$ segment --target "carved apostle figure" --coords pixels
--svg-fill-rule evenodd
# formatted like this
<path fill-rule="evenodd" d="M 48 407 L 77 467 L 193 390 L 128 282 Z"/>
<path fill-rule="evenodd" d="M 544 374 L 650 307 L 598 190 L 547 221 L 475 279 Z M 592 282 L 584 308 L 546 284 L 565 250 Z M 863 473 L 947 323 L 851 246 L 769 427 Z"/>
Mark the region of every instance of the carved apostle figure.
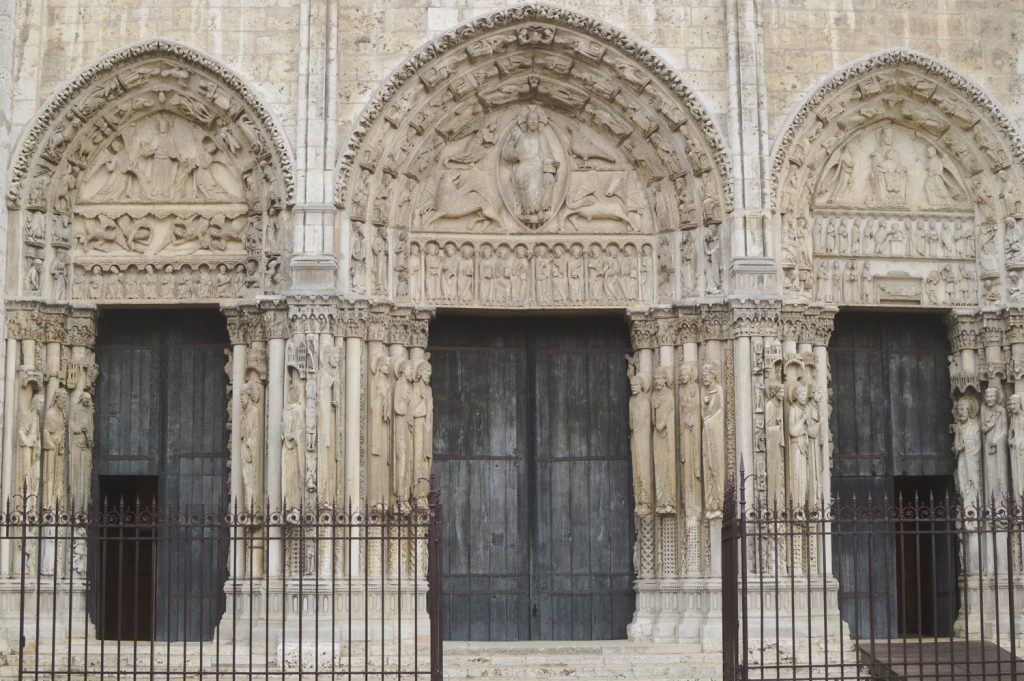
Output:
<path fill-rule="evenodd" d="M 1008 400 L 1008 443 L 1011 473 L 1011 483 L 1010 487 L 1015 503 L 1019 504 L 1024 503 L 1024 398 L 1019 394 L 1014 394 Z"/>
<path fill-rule="evenodd" d="M 784 450 L 784 400 L 785 390 L 783 384 L 777 381 L 772 381 L 767 387 L 767 400 L 765 406 L 766 448 L 766 457 L 771 509 L 781 512 L 785 509 L 786 479 L 786 468 Z"/>
<path fill-rule="evenodd" d="M 440 299 L 441 295 L 441 271 L 442 267 L 441 256 L 439 250 L 439 245 L 435 242 L 428 242 L 425 247 L 425 267 L 426 273 L 425 294 L 427 299 L 435 301 Z"/>
<path fill-rule="evenodd" d="M 984 461 L 985 493 L 988 501 L 994 499 L 997 503 L 1006 499 L 1007 492 L 1006 478 L 1008 473 L 1008 448 L 1007 444 L 1008 424 L 1007 412 L 1001 401 L 1002 391 L 996 387 L 988 387 L 984 393 L 984 402 L 981 408 L 981 427 L 984 449 Z"/>
<path fill-rule="evenodd" d="M 432 459 L 433 413 L 433 400 L 430 382 L 432 371 L 431 366 L 427 360 L 422 360 L 415 365 L 415 379 L 411 409 L 413 428 L 413 460 L 414 464 L 413 485 L 417 508 L 427 508 Z"/>
<path fill-rule="evenodd" d="M 67 391 L 63 388 L 57 388 L 43 419 L 42 442 L 44 501 L 44 508 L 55 508 L 63 497 L 65 484 L 65 430 L 67 410 Z"/>
<path fill-rule="evenodd" d="M 718 370 L 715 364 L 705 363 L 701 370 L 702 400 L 702 449 L 704 473 L 705 510 L 709 518 L 721 517 L 723 510 L 725 463 L 724 399 L 722 387 L 718 380 Z"/>
<path fill-rule="evenodd" d="M 415 379 L 415 364 L 407 359 L 397 363 L 393 399 L 392 437 L 393 457 L 393 492 L 400 509 L 404 508 L 411 496 L 414 470 L 413 453 L 413 383 Z"/>
<path fill-rule="evenodd" d="M 955 406 L 954 411 L 955 422 L 953 426 L 954 438 L 954 448 L 957 464 L 956 477 L 962 503 L 969 509 L 978 505 L 981 499 L 982 439 L 977 417 L 978 405 L 973 396 L 960 397 Z"/>
<path fill-rule="evenodd" d="M 509 246 L 505 244 L 500 244 L 497 249 L 497 261 L 495 267 L 495 301 L 501 304 L 509 304 L 511 297 L 511 292 L 513 271 L 512 252 Z"/>
<path fill-rule="evenodd" d="M 809 448 L 808 453 L 807 488 L 808 504 L 812 510 L 820 510 L 823 492 L 819 472 L 824 460 L 822 453 L 822 419 L 824 399 L 824 394 L 820 388 L 815 387 L 812 391 L 807 406 L 808 411 L 807 426 Z"/>
<path fill-rule="evenodd" d="M 457 283 L 459 271 L 459 265 L 460 255 L 454 243 L 449 242 L 445 244 L 443 253 L 441 257 L 441 295 L 444 300 L 449 301 L 455 301 L 458 293 Z"/>
<path fill-rule="evenodd" d="M 722 267 L 721 262 L 721 244 L 718 226 L 711 225 L 705 227 L 704 241 L 705 247 L 705 270 L 706 292 L 710 294 L 717 294 L 721 292 Z"/>
<path fill-rule="evenodd" d="M 242 385 L 240 397 L 241 407 L 240 449 L 242 488 L 241 502 L 244 510 L 254 510 L 260 502 L 262 491 L 258 483 L 258 468 L 262 462 L 262 445 L 263 421 L 260 406 L 262 389 L 257 380 L 251 380 Z"/>
<path fill-rule="evenodd" d="M 32 397 L 28 408 L 20 412 L 18 418 L 17 433 L 20 473 L 19 483 L 24 485 L 24 491 L 29 495 L 37 495 L 40 476 L 39 464 L 40 458 L 41 430 L 41 421 L 44 404 L 44 398 L 42 393 L 37 393 Z M 19 490 L 18 495 L 23 491 Z"/>
<path fill-rule="evenodd" d="M 686 231 L 681 234 L 680 241 L 681 268 L 680 273 L 684 297 L 696 294 L 696 275 L 695 271 L 696 263 L 696 251 L 693 239 L 692 231 Z"/>
<path fill-rule="evenodd" d="M 652 398 L 652 408 L 654 431 L 653 444 L 655 499 L 656 514 L 669 515 L 676 513 L 676 469 L 674 453 L 675 443 L 675 409 L 674 396 L 667 373 L 664 368 L 659 368 L 655 374 Z"/>
<path fill-rule="evenodd" d="M 389 448 L 390 432 L 393 405 L 390 361 L 386 353 L 380 352 L 372 357 L 370 361 L 369 430 L 369 449 L 371 458 L 368 464 L 370 471 L 368 477 L 370 489 L 367 494 L 371 505 L 388 504 L 392 477 L 392 453 Z"/>
<path fill-rule="evenodd" d="M 652 450 L 651 439 L 652 411 L 648 377 L 641 375 L 636 375 L 630 378 L 631 397 L 629 403 L 629 412 L 631 435 L 630 444 L 632 463 L 635 512 L 638 517 L 649 517 L 652 512 Z"/>
<path fill-rule="evenodd" d="M 513 304 L 526 305 L 529 301 L 530 290 L 529 285 L 529 253 L 525 244 L 517 244 L 514 249 L 514 256 L 511 266 L 511 295 Z"/>
<path fill-rule="evenodd" d="M 494 248 L 489 244 L 484 244 L 481 248 L 481 256 L 479 266 L 479 302 L 484 303 L 493 303 L 497 302 L 496 291 L 495 287 L 498 261 L 495 255 Z"/>
<path fill-rule="evenodd" d="M 791 503 L 794 509 L 804 509 L 808 500 L 808 469 L 810 452 L 809 423 L 810 412 L 808 402 L 808 388 L 800 382 L 793 382 L 789 388 L 789 406 L 787 419 L 789 471 L 789 483 Z"/>
<path fill-rule="evenodd" d="M 582 244 L 574 243 L 570 247 L 570 252 L 567 268 L 569 302 L 574 303 L 582 303 L 585 298 L 586 263 Z"/>
<path fill-rule="evenodd" d="M 701 403 L 700 390 L 697 384 L 696 366 L 690 363 L 682 363 L 679 370 L 680 430 L 680 489 L 686 518 L 691 519 L 699 518 L 702 507 L 701 490 Z"/>
<path fill-rule="evenodd" d="M 541 305 L 548 305 L 552 303 L 551 259 L 549 254 L 548 247 L 544 244 L 538 244 L 534 250 L 534 256 L 536 299 L 537 303 Z"/>
<path fill-rule="evenodd" d="M 296 509 L 302 505 L 303 489 L 306 474 L 304 453 L 305 415 L 303 401 L 295 378 L 289 378 L 287 396 L 282 419 L 282 488 L 284 508 L 287 512 Z"/>
<path fill-rule="evenodd" d="M 536 227 L 546 222 L 551 216 L 553 208 L 553 193 L 559 166 L 543 131 L 547 121 L 541 110 L 532 105 L 520 113 L 502 152 L 502 159 L 511 165 L 512 212 L 526 225 Z"/>
<path fill-rule="evenodd" d="M 473 301 L 474 297 L 474 286 L 475 272 L 474 249 L 471 244 L 463 244 L 460 250 L 458 261 L 456 267 L 456 293 L 458 301 L 468 303 Z"/>
<path fill-rule="evenodd" d="M 91 394 L 83 390 L 73 402 L 69 418 L 70 446 L 70 491 L 74 505 L 78 508 L 85 508 L 89 501 L 92 471 L 92 450 L 94 439 L 94 408 Z"/>

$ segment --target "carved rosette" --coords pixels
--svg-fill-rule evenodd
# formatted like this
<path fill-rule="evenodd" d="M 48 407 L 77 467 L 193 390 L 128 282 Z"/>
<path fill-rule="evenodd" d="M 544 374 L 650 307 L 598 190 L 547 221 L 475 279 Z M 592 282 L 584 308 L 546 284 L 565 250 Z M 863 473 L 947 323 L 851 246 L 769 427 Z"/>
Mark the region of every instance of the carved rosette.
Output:
<path fill-rule="evenodd" d="M 699 103 L 660 60 L 605 26 L 561 8 L 528 5 L 490 15 L 440 38 L 405 63 L 374 98 L 360 120 L 339 172 L 337 202 L 349 210 L 350 289 L 382 298 L 455 307 L 620 307 L 659 300 L 670 302 L 683 295 L 722 293 L 720 223 L 731 210 L 728 166 L 717 129 Z M 692 253 L 683 268 L 693 289 L 678 291 L 676 277 L 679 230 L 691 230 Z"/>
<path fill-rule="evenodd" d="M 91 66 L 49 101 L 37 118 L 18 153 L 7 201 L 22 221 L 20 294 L 51 299 L 98 302 L 219 301 L 248 297 L 285 287 L 291 238 L 287 210 L 292 203 L 293 185 L 284 139 L 268 111 L 238 77 L 206 57 L 170 41 L 156 40 L 129 47 Z"/>
<path fill-rule="evenodd" d="M 844 305 L 890 305 L 946 308 L 971 307 L 1024 297 L 1024 219 L 1021 173 L 1024 148 L 1005 115 L 992 100 L 959 74 L 918 54 L 898 49 L 855 63 L 834 76 L 803 105 L 783 135 L 773 157 L 772 181 L 781 237 L 780 259 L 786 296 Z"/>

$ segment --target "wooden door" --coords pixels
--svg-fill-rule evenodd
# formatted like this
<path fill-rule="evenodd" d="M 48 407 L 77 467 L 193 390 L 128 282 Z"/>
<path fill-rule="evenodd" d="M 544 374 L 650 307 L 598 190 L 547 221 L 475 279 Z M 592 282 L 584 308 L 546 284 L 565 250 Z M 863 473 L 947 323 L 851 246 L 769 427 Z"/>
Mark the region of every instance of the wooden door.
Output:
<path fill-rule="evenodd" d="M 116 481 L 156 479 L 155 502 L 160 515 L 156 528 L 156 561 L 150 581 L 153 585 L 151 636 L 158 640 L 210 640 L 226 604 L 223 588 L 227 575 L 228 535 L 220 520 L 228 498 L 227 378 L 224 369 L 227 340 L 224 319 L 217 311 L 145 311 L 137 312 L 106 312 L 101 319 L 97 341 L 98 378 L 96 405 L 96 443 L 94 453 L 94 503 L 103 503 L 106 490 L 127 488 Z M 96 584 L 106 584 L 101 550 L 89 553 Z"/>
<path fill-rule="evenodd" d="M 598 639 L 623 638 L 633 611 L 631 552 L 632 525 L 625 353 L 629 347 L 624 324 L 609 319 L 547 320 L 441 317 L 431 330 L 435 401 L 434 453 L 445 506 L 445 573 L 446 638 L 459 640 Z"/>
<path fill-rule="evenodd" d="M 949 349 L 945 326 L 939 316 L 904 313 L 861 313 L 844 311 L 837 316 L 829 353 L 833 387 L 831 425 L 833 436 L 833 495 L 845 505 L 895 505 L 911 489 L 933 489 L 944 481 L 951 482 L 955 465 L 949 428 L 951 413 L 947 357 Z M 920 539 L 904 525 L 888 527 L 876 522 L 836 522 L 834 569 L 839 580 L 841 610 L 855 635 L 884 637 L 906 633 L 910 621 L 918 634 L 922 627 L 941 632 L 949 631 L 954 613 L 952 605 L 955 566 L 944 560 L 914 563 L 929 574 L 916 573 L 914 590 L 907 586 L 908 541 L 915 545 L 913 555 L 936 550 L 922 530 Z M 901 595 L 917 589 L 919 584 L 932 584 L 929 624 L 907 617 Z"/>

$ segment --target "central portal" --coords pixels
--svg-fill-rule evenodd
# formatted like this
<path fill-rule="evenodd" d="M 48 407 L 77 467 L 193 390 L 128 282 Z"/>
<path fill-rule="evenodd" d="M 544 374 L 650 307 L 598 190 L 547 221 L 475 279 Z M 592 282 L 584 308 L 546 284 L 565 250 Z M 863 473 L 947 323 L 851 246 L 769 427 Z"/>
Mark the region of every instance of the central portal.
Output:
<path fill-rule="evenodd" d="M 433 452 L 445 506 L 444 555 L 445 639 L 453 640 L 584 640 L 624 638 L 634 610 L 632 579 L 632 509 L 628 422 L 628 384 L 625 354 L 630 350 L 625 322 L 614 317 L 551 319 L 441 316 L 432 324 L 430 353 L 434 372 L 435 418 Z"/>

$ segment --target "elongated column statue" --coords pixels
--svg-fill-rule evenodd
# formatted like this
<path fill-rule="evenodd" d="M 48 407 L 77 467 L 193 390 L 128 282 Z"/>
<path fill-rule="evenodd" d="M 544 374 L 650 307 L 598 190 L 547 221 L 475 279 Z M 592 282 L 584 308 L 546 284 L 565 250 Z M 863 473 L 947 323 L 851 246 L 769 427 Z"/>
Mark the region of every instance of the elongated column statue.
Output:
<path fill-rule="evenodd" d="M 1007 457 L 1007 434 L 1008 426 L 1006 409 L 1000 402 L 1002 391 L 995 387 L 988 387 L 984 394 L 984 403 L 981 408 L 981 426 L 984 448 L 984 476 L 986 500 L 999 503 L 1005 500 L 1008 490 L 1006 479 L 1008 474 Z"/>
<path fill-rule="evenodd" d="M 794 381 L 789 387 L 789 411 L 787 420 L 789 469 L 789 482 L 791 506 L 795 509 L 805 508 L 807 503 L 808 485 L 808 469 L 810 450 L 810 438 L 808 433 L 810 413 L 807 386 Z"/>
<path fill-rule="evenodd" d="M 956 477 L 962 504 L 969 509 L 977 506 L 981 499 L 981 489 L 982 445 L 980 429 L 977 419 L 978 407 L 977 401 L 972 396 L 965 396 L 958 400 L 954 409 L 955 422 L 953 426 L 954 438 L 954 448 L 957 464 Z"/>
<path fill-rule="evenodd" d="M 298 509 L 302 504 L 302 489 L 305 480 L 304 459 L 304 408 L 301 396 L 295 379 L 290 377 L 288 381 L 287 398 L 282 420 L 282 478 L 281 485 L 283 500 L 283 507 L 286 512 Z"/>
<path fill-rule="evenodd" d="M 635 513 L 638 517 L 646 517 L 652 515 L 652 451 L 651 438 L 652 412 L 648 378 L 643 375 L 635 375 L 630 378 L 631 396 L 629 402 L 629 412 L 631 435 L 630 445 L 631 451 Z"/>
<path fill-rule="evenodd" d="M 701 460 L 701 405 L 700 390 L 696 382 L 696 366 L 691 363 L 681 363 L 679 374 L 680 428 L 680 453 L 679 451 L 682 501 L 686 519 L 698 519 L 703 506 L 701 488 L 702 467 Z"/>
<path fill-rule="evenodd" d="M 412 494 L 413 457 L 413 418 L 411 409 L 413 405 L 413 382 L 415 378 L 415 366 L 411 360 L 403 359 L 396 366 L 396 379 L 393 397 L 393 434 L 392 438 L 393 454 L 394 495 L 399 508 L 405 508 Z"/>
<path fill-rule="evenodd" d="M 1019 505 L 1024 503 L 1024 398 L 1019 394 L 1011 395 L 1008 401 L 1008 443 L 1012 483 L 1011 492 L 1014 502 Z"/>
<path fill-rule="evenodd" d="M 413 389 L 412 421 L 413 425 L 413 456 L 414 464 L 413 485 L 415 500 L 417 508 L 426 508 L 428 504 L 429 484 L 432 463 L 433 401 L 430 382 L 432 370 L 428 360 L 422 360 L 415 365 L 415 381 Z"/>
<path fill-rule="evenodd" d="M 42 441 L 44 476 L 43 480 L 44 494 L 44 508 L 55 509 L 59 503 L 64 503 L 65 491 L 65 433 L 67 409 L 67 391 L 59 387 L 55 392 L 50 406 L 46 411 L 43 423 Z"/>
<path fill-rule="evenodd" d="M 718 380 L 718 369 L 714 363 L 705 363 L 701 371 L 702 397 L 702 447 L 704 470 L 705 509 L 708 518 L 721 518 L 723 509 L 725 463 L 724 403 L 722 387 Z"/>
<path fill-rule="evenodd" d="M 785 507 L 786 483 L 786 467 L 784 445 L 784 401 L 785 389 L 780 381 L 771 381 L 766 388 L 768 395 L 765 407 L 766 447 L 766 457 L 769 492 L 769 500 L 772 510 L 782 511 Z"/>
<path fill-rule="evenodd" d="M 24 493 L 28 495 L 37 495 L 39 491 L 40 469 L 41 422 L 44 403 L 44 397 L 40 391 L 31 398 L 29 408 L 20 412 L 18 419 L 18 456 L 19 475 L 14 488 L 13 495 L 20 495 Z M 29 508 L 29 500 L 24 499 L 25 509 Z"/>
<path fill-rule="evenodd" d="M 675 448 L 675 411 L 674 398 L 667 373 L 663 367 L 657 370 L 655 374 L 652 401 L 654 432 L 653 446 L 654 462 L 655 509 L 658 515 L 673 515 L 676 511 L 676 469 L 674 452 Z"/>
<path fill-rule="evenodd" d="M 71 472 L 70 493 L 76 506 L 81 509 L 89 499 L 92 476 L 92 450 L 94 439 L 94 408 L 91 394 L 83 391 L 74 402 L 69 417 L 70 447 L 70 468 Z"/>
<path fill-rule="evenodd" d="M 372 357 L 370 361 L 369 445 L 370 457 L 368 463 L 368 487 L 367 496 L 370 506 L 390 503 L 390 490 L 393 477 L 392 468 L 392 453 L 389 447 L 393 405 L 390 360 L 385 352 L 380 352 Z"/>

